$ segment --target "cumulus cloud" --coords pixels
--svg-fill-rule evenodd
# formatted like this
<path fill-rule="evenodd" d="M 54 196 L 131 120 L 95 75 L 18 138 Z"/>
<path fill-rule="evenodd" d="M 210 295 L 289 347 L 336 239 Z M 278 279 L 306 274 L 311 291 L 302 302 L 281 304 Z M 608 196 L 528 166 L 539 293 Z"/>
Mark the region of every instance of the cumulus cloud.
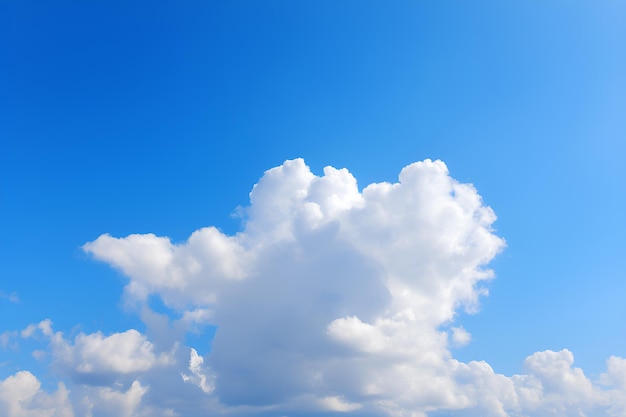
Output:
<path fill-rule="evenodd" d="M 323 176 L 315 176 L 300 158 L 267 171 L 253 188 L 242 231 L 228 236 L 214 227 L 200 229 L 181 245 L 151 234 L 116 237 L 105 234 L 83 246 L 84 251 L 122 272 L 128 279 L 125 289 L 126 298 L 140 306 L 149 326 L 164 318 L 148 310 L 149 297 L 157 296 L 190 329 L 197 331 L 207 324 L 218 327 L 209 353 L 202 357 L 194 348 L 187 348 L 188 356 L 180 361 L 181 353 L 159 353 L 147 338 L 134 330 L 107 336 L 99 333 L 78 336 L 71 342 L 52 332 L 52 350 L 57 362 L 76 373 L 127 373 L 150 380 L 151 390 L 137 380 L 109 393 L 110 386 L 91 386 L 91 398 L 119 397 L 127 407 L 110 415 L 140 414 L 138 403 L 156 404 L 162 413 L 267 415 L 349 413 L 367 416 L 425 416 L 446 411 L 457 414 L 493 416 L 624 415 L 626 367 L 622 358 L 610 357 L 605 375 L 593 382 L 573 364 L 573 356 L 568 350 L 538 352 L 526 358 L 524 374 L 509 377 L 495 373 L 486 362 L 461 363 L 453 358 L 449 348 L 470 343 L 471 335 L 453 321 L 460 310 L 475 313 L 493 275 L 487 264 L 506 246 L 491 226 L 497 218 L 472 186 L 452 179 L 444 162 L 427 160 L 403 168 L 396 183 L 372 183 L 361 190 L 348 170 L 325 167 Z M 48 331 L 44 325 L 25 332 Z M 166 399 L 151 392 L 168 392 Z"/>
<path fill-rule="evenodd" d="M 48 318 L 37 324 L 31 324 L 21 331 L 21 337 L 26 338 L 33 337 L 37 329 L 49 339 L 52 353 L 56 367 L 61 369 L 65 373 L 86 381 L 106 380 L 120 375 L 135 374 L 148 371 L 154 367 L 170 365 L 174 362 L 171 352 L 155 352 L 155 346 L 148 340 L 146 336 L 133 329 L 107 336 L 99 332 L 88 334 L 80 333 L 72 340 L 66 339 L 62 332 L 54 332 L 52 328 L 52 322 Z"/>
<path fill-rule="evenodd" d="M 89 334 L 80 333 L 75 339 L 73 345 L 58 337 L 53 340 L 53 347 L 57 352 L 56 357 L 67 364 L 71 364 L 77 373 L 119 373 L 123 374 L 147 371 L 154 366 L 167 364 L 169 359 L 165 353 L 155 356 L 153 344 L 145 339 L 147 337 L 132 329 L 121 333 L 115 333 L 106 337 L 100 332 Z"/>
<path fill-rule="evenodd" d="M 72 417 L 76 416 L 87 417 L 180 417 L 172 408 L 163 408 L 147 403 L 145 399 L 149 391 L 149 387 L 134 379 L 127 388 L 116 383 L 112 386 L 77 386 L 70 392 L 63 383 L 59 383 L 56 390 L 52 392 L 48 392 L 42 388 L 41 382 L 31 373 L 27 371 L 21 371 L 0 381 L 0 415 L 7 417 Z"/>
<path fill-rule="evenodd" d="M 225 404 L 267 406 L 312 393 L 324 404 L 360 404 L 362 399 L 377 396 L 376 407 L 385 408 L 385 398 L 424 396 L 423 408 L 446 405 L 446 401 L 419 394 L 435 380 L 449 358 L 447 347 L 448 334 L 440 327 L 452 321 L 459 308 L 475 311 L 479 297 L 487 291 L 480 285 L 494 276 L 485 266 L 504 246 L 504 241 L 493 233 L 494 212 L 482 202 L 473 186 L 452 180 L 443 162 L 426 160 L 403 168 L 397 183 L 374 183 L 359 191 L 356 179 L 345 169 L 325 168 L 323 177 L 315 176 L 300 158 L 268 171 L 251 191 L 245 229 L 230 237 L 211 227 L 194 232 L 186 243 L 175 245 L 166 238 L 149 235 L 132 235 L 122 239 L 104 235 L 84 246 L 85 251 L 121 270 L 129 279 L 125 293 L 141 302 L 154 293 L 169 307 L 189 316 L 200 307 L 218 328 L 208 363 L 216 377 L 215 393 Z M 457 329 L 452 332 L 456 343 L 467 343 L 469 335 Z"/>
<path fill-rule="evenodd" d="M 83 399 L 82 406 L 88 417 L 92 417 L 96 412 L 96 415 L 109 416 L 130 417 L 134 417 L 142 415 L 147 416 L 146 409 L 142 407 L 142 400 L 149 389 L 143 385 L 138 381 L 135 380 L 126 391 L 107 387 L 96 387 L 87 390 L 88 394 Z"/>
<path fill-rule="evenodd" d="M 47 319 L 35 324 L 30 324 L 19 333 L 21 337 L 47 341 L 49 345 L 49 352 L 35 350 L 32 355 L 40 360 L 52 357 L 52 368 L 62 376 L 69 377 L 68 383 L 71 389 L 67 389 L 65 383 L 59 383 L 56 392 L 48 393 L 41 388 L 41 382 L 29 371 L 21 371 L 0 382 L 0 415 L 11 417 L 72 417 L 76 415 L 88 417 L 106 417 L 121 416 L 134 417 L 179 416 L 171 408 L 155 406 L 145 399 L 150 389 L 149 384 L 141 383 L 136 377 L 140 375 L 147 379 L 158 378 L 158 373 L 173 366 L 176 362 L 176 344 L 170 352 L 157 352 L 154 345 L 145 336 L 134 329 L 106 336 L 100 332 L 86 334 L 81 332 L 71 339 L 65 338 L 62 332 L 55 332 L 51 321 Z"/>
<path fill-rule="evenodd" d="M 40 381 L 31 373 L 27 371 L 20 371 L 0 382 L 0 414 L 7 417 L 74 417 L 73 409 L 68 397 L 68 391 L 63 383 L 59 383 L 56 391 L 51 394 L 49 394 L 42 390 Z"/>
<path fill-rule="evenodd" d="M 151 234 L 143 235 L 131 235 L 125 238 L 115 238 L 108 235 L 101 235 L 96 241 L 85 244 L 84 250 L 93 254 L 96 258 L 110 263 L 132 279 L 126 287 L 126 291 L 129 296 L 145 301 L 150 294 L 159 294 L 167 305 L 181 309 L 190 304 L 207 306 L 212 304 L 222 281 L 236 279 L 244 276 L 245 260 L 236 238 L 225 236 L 212 226 L 193 232 L 185 245 L 173 245 L 168 239 Z"/>

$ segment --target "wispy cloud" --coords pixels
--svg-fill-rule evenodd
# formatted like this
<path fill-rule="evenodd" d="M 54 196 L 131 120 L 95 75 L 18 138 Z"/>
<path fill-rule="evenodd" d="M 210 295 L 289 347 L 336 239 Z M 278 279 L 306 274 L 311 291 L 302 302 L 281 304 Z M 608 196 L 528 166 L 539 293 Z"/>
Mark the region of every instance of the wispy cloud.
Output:
<path fill-rule="evenodd" d="M 17 292 L 5 293 L 7 292 L 0 291 L 0 298 L 5 299 L 6 299 L 11 302 L 16 304 L 20 302 L 19 296 L 18 296 Z"/>

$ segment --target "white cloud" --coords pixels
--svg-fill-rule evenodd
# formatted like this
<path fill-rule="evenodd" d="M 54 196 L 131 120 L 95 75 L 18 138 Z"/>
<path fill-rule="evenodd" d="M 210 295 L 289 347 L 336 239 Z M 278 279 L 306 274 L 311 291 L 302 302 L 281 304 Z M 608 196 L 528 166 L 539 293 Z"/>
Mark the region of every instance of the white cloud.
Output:
<path fill-rule="evenodd" d="M 0 414 L 4 417 L 72 417 L 76 416 L 87 417 L 179 417 L 180 415 L 170 408 L 162 408 L 147 404 L 145 398 L 150 388 L 136 380 L 132 381 L 126 388 L 117 383 L 110 387 L 76 385 L 71 393 L 62 382 L 58 384 L 56 391 L 49 393 L 42 389 L 40 381 L 31 373 L 27 371 L 21 371 L 0 381 Z"/>
<path fill-rule="evenodd" d="M 329 397 L 325 397 L 319 400 L 320 405 L 322 409 L 327 411 L 342 412 L 348 412 L 358 410 L 363 407 L 361 404 L 355 403 L 346 402 L 342 397 L 336 396 L 331 396 Z"/>
<path fill-rule="evenodd" d="M 52 327 L 52 323 L 50 319 L 46 319 L 36 324 L 30 324 L 20 332 L 21 338 L 28 338 L 33 336 L 38 329 L 46 336 L 52 336 L 53 334 Z"/>
<path fill-rule="evenodd" d="M 520 404 L 530 415 L 540 413 L 556 416 L 565 415 L 620 415 L 614 412 L 619 401 L 623 402 L 626 398 L 626 390 L 618 385 L 612 385 L 617 381 L 611 381 L 610 390 L 602 389 L 602 384 L 595 384 L 586 377 L 582 369 L 573 367 L 574 357 L 570 351 L 565 349 L 558 352 L 550 351 L 538 352 L 526 358 L 524 363 L 525 375 L 516 375 L 511 378 L 514 383 L 519 398 Z M 609 371 L 607 375 L 611 374 L 611 368 L 609 362 Z"/>
<path fill-rule="evenodd" d="M 17 304 L 20 302 L 19 296 L 18 296 L 17 292 L 6 293 L 2 291 L 0 291 L 0 298 L 6 299 L 11 302 Z"/>
<path fill-rule="evenodd" d="M 147 371 L 154 366 L 161 364 L 167 364 L 169 360 L 166 354 L 155 355 L 153 344 L 148 341 L 145 336 L 132 329 L 121 333 L 115 333 L 106 337 L 100 332 L 89 334 L 80 333 L 75 339 L 73 345 L 58 339 L 54 341 L 54 349 L 58 351 L 57 357 L 68 364 L 71 364 L 78 373 L 118 373 L 123 374 Z"/>
<path fill-rule="evenodd" d="M 107 387 L 97 387 L 89 390 L 89 395 L 84 398 L 84 405 L 91 412 L 96 411 L 99 415 L 126 417 L 134 417 L 138 415 L 142 399 L 149 389 L 142 385 L 137 381 L 133 381 L 130 387 L 125 391 L 117 390 Z"/>
<path fill-rule="evenodd" d="M 11 341 L 12 339 L 16 338 L 17 334 L 19 334 L 15 331 L 11 331 L 7 330 L 1 333 L 0 334 L 0 347 L 5 348 L 12 346 Z"/>
<path fill-rule="evenodd" d="M 192 383 L 196 385 L 205 393 L 211 393 L 214 389 L 214 376 L 209 369 L 204 368 L 204 359 L 200 356 L 198 354 L 196 350 L 192 348 L 190 351 L 190 356 L 188 368 L 192 375 L 181 373 L 183 381 Z"/>
<path fill-rule="evenodd" d="M 601 376 L 601 382 L 606 385 L 619 387 L 620 388 L 626 390 L 626 359 L 620 358 L 615 356 L 611 356 L 607 361 L 607 372 Z"/>
<path fill-rule="evenodd" d="M 142 305 L 154 293 L 183 317 L 182 322 L 218 325 L 210 354 L 203 358 L 191 349 L 188 368 L 179 372 L 200 397 L 193 397 L 217 414 L 222 410 L 245 413 L 342 411 L 373 415 L 421 416 L 442 409 L 490 416 L 581 415 L 598 411 L 618 416 L 624 409 L 623 359 L 611 359 L 600 384 L 591 382 L 573 363 L 573 356 L 567 351 L 534 353 L 525 362 L 526 374 L 509 377 L 496 374 L 486 362 L 461 363 L 452 358 L 448 345 L 450 337 L 444 328 L 451 324 L 460 308 L 475 313 L 481 296 L 488 293 L 482 284 L 494 277 L 487 265 L 504 246 L 504 241 L 493 233 L 494 212 L 482 202 L 474 187 L 451 179 L 444 162 L 427 160 L 404 167 L 397 183 L 374 183 L 359 191 L 355 178 L 346 169 L 325 168 L 323 177 L 315 176 L 299 158 L 267 171 L 252 191 L 244 230 L 230 237 L 211 227 L 198 230 L 183 244 L 173 244 L 169 239 L 149 234 L 117 238 L 106 235 L 84 245 L 84 250 L 121 271 L 129 280 L 124 291 L 129 299 Z M 77 337 L 69 363 L 112 369 L 116 366 L 103 358 L 114 357 L 119 343 L 106 344 L 103 335 Z M 125 359 L 137 357 L 136 372 L 146 371 L 156 359 L 138 334 L 120 333 Z M 468 343 L 472 337 L 461 327 L 452 327 L 451 341 L 457 346 Z M 98 346 L 98 354 L 84 356 L 91 345 Z"/>
<path fill-rule="evenodd" d="M 73 409 L 68 397 L 68 391 L 63 383 L 59 383 L 57 389 L 54 393 L 49 394 L 42 390 L 40 381 L 32 374 L 27 371 L 20 371 L 0 382 L 0 415 L 8 417 L 74 417 Z"/>
<path fill-rule="evenodd" d="M 601 375 L 600 382 L 604 387 L 608 387 L 607 396 L 607 400 L 609 415 L 614 416 L 626 416 L 626 359 L 620 358 L 612 355 L 607 361 L 607 372 Z"/>
<path fill-rule="evenodd" d="M 190 304 L 197 305 L 211 305 L 222 280 L 238 279 L 244 275 L 245 259 L 236 238 L 226 236 L 213 227 L 207 227 L 194 232 L 184 246 L 174 245 L 168 239 L 151 234 L 143 235 L 133 235 L 120 239 L 105 235 L 100 236 L 96 241 L 85 244 L 82 248 L 96 257 L 111 264 L 133 279 L 126 287 L 126 291 L 129 296 L 143 301 L 151 294 L 159 294 L 167 305 L 182 308 Z"/>
<path fill-rule="evenodd" d="M 468 332 L 462 327 L 454 327 L 450 330 L 452 330 L 452 342 L 457 346 L 462 346 L 468 344 L 471 340 L 471 334 Z"/>
<path fill-rule="evenodd" d="M 96 378 L 145 372 L 157 366 L 166 366 L 174 363 L 173 352 L 155 352 L 155 346 L 148 340 L 146 336 L 133 329 L 105 336 L 100 332 L 86 334 L 82 332 L 75 336 L 73 341 L 65 339 L 61 332 L 54 332 L 52 328 L 52 322 L 48 318 L 39 323 L 27 326 L 21 333 L 22 338 L 32 337 L 38 329 L 49 338 L 52 352 L 55 360 L 55 364 L 65 372 L 76 376 L 85 375 L 92 375 Z M 41 351 L 35 351 L 35 353 L 41 356 Z"/>

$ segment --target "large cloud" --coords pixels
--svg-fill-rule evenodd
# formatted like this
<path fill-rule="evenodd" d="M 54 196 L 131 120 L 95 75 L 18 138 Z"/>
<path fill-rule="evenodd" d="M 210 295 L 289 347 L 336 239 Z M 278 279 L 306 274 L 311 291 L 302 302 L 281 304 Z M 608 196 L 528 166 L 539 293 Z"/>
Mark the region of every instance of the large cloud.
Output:
<path fill-rule="evenodd" d="M 184 245 L 173 245 L 168 239 L 151 235 L 132 235 L 122 239 L 104 235 L 84 247 L 86 251 L 118 268 L 130 278 L 125 292 L 141 301 L 157 293 L 169 307 L 181 310 L 201 306 L 213 309 L 213 323 L 219 327 L 208 362 L 216 373 L 216 394 L 227 404 L 273 405 L 314 393 L 325 404 L 338 393 L 349 396 L 355 404 L 377 398 L 376 403 L 399 396 L 422 397 L 422 407 L 447 405 L 447 400 L 424 394 L 448 357 L 446 333 L 439 327 L 451 321 L 460 305 L 473 310 L 483 289 L 478 285 L 493 276 L 485 266 L 505 244 L 490 229 L 496 215 L 484 205 L 473 187 L 453 181 L 442 161 L 423 161 L 402 169 L 399 183 L 371 184 L 360 193 L 355 178 L 347 171 L 326 167 L 322 177 L 315 177 L 300 158 L 268 171 L 252 191 L 245 231 L 230 237 L 211 227 L 196 231 Z M 399 373 L 388 369 L 405 369 L 409 363 L 420 377 L 402 371 L 411 382 L 398 380 Z"/>
<path fill-rule="evenodd" d="M 450 177 L 444 162 L 427 160 L 404 167 L 397 183 L 373 183 L 360 191 L 354 177 L 345 169 L 324 168 L 324 176 L 315 176 L 300 158 L 267 171 L 251 192 L 243 231 L 230 237 L 212 226 L 194 232 L 184 244 L 173 244 L 168 238 L 147 234 L 117 238 L 106 234 L 84 245 L 84 250 L 122 272 L 129 279 L 124 291 L 128 300 L 139 306 L 148 328 L 161 328 L 160 340 L 183 342 L 180 328 L 198 330 L 208 323 L 218 328 L 209 353 L 203 357 L 189 347 L 160 357 L 144 336 L 132 330 L 107 336 L 97 333 L 51 344 L 56 359 L 77 373 L 107 371 L 118 376 L 131 373 L 148 381 L 148 385 L 127 378 L 122 391 L 88 382 L 87 398 L 125 396 L 129 411 L 142 402 L 157 406 L 164 414 L 176 411 L 185 416 L 228 413 L 267 415 L 350 413 L 361 415 L 416 416 L 446 413 L 493 416 L 625 415 L 625 361 L 613 356 L 599 381 L 591 381 L 574 364 L 570 351 L 534 353 L 525 361 L 525 374 L 508 377 L 495 373 L 486 362 L 463 363 L 453 359 L 448 346 L 469 343 L 471 335 L 453 322 L 460 309 L 475 313 L 481 296 L 487 294 L 484 283 L 494 277 L 487 265 L 505 245 L 491 227 L 496 218 L 471 185 L 459 183 Z M 163 316 L 149 310 L 149 299 L 157 295 L 178 319 L 172 326 L 162 325 Z"/>

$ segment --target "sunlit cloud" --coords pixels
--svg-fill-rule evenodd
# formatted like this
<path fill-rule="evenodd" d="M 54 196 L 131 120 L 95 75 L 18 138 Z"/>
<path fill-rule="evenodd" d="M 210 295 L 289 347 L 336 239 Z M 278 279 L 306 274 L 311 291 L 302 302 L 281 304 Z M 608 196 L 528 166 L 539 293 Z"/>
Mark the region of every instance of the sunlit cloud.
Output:
<path fill-rule="evenodd" d="M 180 244 L 150 233 L 117 237 L 105 233 L 82 247 L 88 254 L 120 271 L 126 278 L 124 298 L 136 307 L 147 328 L 145 334 L 133 329 L 109 334 L 98 332 L 67 336 L 53 330 L 50 320 L 28 326 L 19 333 L 25 339 L 41 333 L 47 341 L 54 369 L 71 384 L 71 396 L 61 384 L 55 393 L 44 393 L 33 374 L 19 373 L 4 380 L 5 387 L 23 379 L 20 391 L 0 398 L 10 416 L 23 414 L 10 398 L 55 397 L 46 403 L 55 410 L 76 410 L 96 416 L 143 415 L 273 415 L 342 413 L 371 416 L 423 416 L 440 412 L 454 412 L 458 415 L 509 416 L 624 415 L 626 400 L 625 360 L 614 356 L 607 361 L 607 370 L 596 382 L 574 365 L 574 356 L 569 350 L 536 352 L 526 358 L 523 375 L 498 375 L 486 361 L 460 362 L 453 357 L 451 348 L 471 344 L 471 334 L 455 321 L 460 312 L 476 313 L 494 275 L 488 265 L 506 246 L 494 229 L 495 213 L 482 200 L 475 187 L 452 179 L 444 162 L 427 160 L 404 167 L 395 183 L 374 183 L 361 188 L 349 170 L 326 167 L 322 176 L 314 175 L 302 159 L 295 159 L 267 171 L 251 191 L 242 231 L 231 236 L 214 227 L 201 228 Z M 210 326 L 218 327 L 209 350 L 202 354 L 199 346 L 186 346 L 185 333 L 202 331 Z M 158 296 L 167 312 L 151 311 L 150 299 Z"/>

